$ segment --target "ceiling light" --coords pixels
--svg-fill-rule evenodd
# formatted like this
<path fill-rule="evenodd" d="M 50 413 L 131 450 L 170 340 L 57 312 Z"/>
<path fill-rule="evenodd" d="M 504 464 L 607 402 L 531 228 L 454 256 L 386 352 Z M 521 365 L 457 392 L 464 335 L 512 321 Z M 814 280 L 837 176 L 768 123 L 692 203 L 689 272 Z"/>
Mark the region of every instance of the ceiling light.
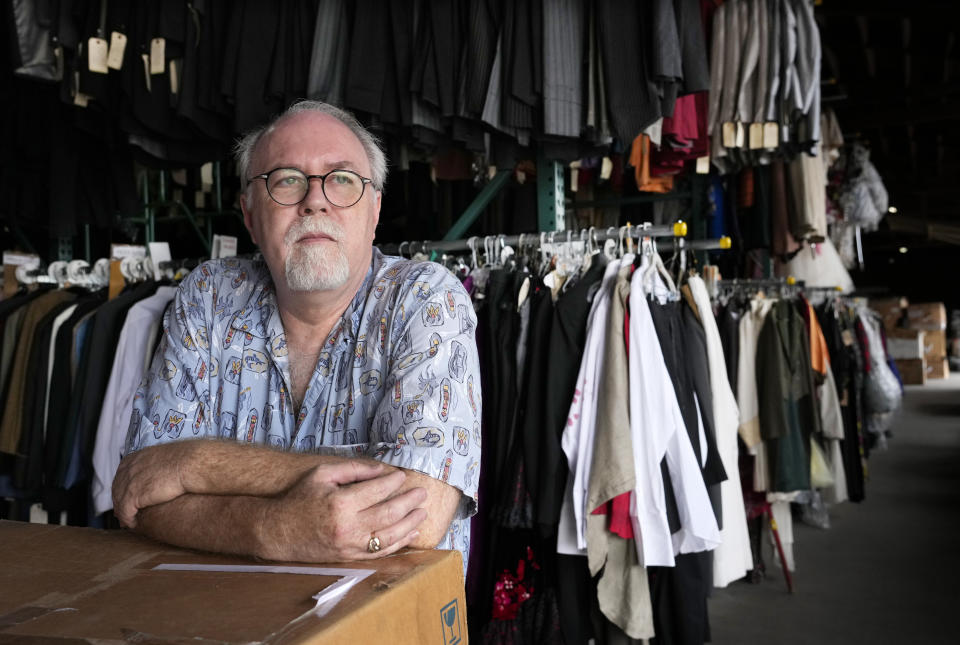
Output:
<path fill-rule="evenodd" d="M 895 206 L 891 206 L 888 208 L 888 212 L 892 214 L 893 214 L 897 213 L 897 209 Z"/>
<path fill-rule="evenodd" d="M 899 251 L 901 254 L 905 254 L 908 252 L 908 248 L 906 247 L 901 247 L 900 246 Z"/>

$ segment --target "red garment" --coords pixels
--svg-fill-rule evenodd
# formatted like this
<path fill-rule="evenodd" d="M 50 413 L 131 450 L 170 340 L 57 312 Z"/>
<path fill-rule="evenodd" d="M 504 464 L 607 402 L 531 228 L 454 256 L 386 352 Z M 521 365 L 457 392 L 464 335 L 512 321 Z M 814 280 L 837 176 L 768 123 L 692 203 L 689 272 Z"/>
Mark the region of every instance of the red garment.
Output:
<path fill-rule="evenodd" d="M 708 93 L 704 91 L 678 97 L 672 117 L 664 117 L 662 128 L 661 146 L 651 151 L 650 168 L 651 177 L 676 174 L 684 169 L 685 162 L 708 155 L 709 139 L 707 133 L 708 103 Z"/>

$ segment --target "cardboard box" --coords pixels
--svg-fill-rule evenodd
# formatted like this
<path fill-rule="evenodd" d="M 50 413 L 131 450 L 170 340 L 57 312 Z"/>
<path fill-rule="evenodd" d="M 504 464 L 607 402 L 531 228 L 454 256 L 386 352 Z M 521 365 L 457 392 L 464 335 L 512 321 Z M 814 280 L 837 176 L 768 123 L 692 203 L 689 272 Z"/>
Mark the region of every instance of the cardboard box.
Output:
<path fill-rule="evenodd" d="M 193 552 L 150 541 L 126 531 L 111 531 L 0 521 L 0 643 L 31 642 L 121 642 L 162 643 L 213 642 L 223 645 L 234 643 L 367 643 L 460 645 L 468 642 L 461 556 L 453 551 L 414 551 L 374 561 L 331 565 L 287 565 Z M 156 570 L 160 564 L 229 566 L 234 565 L 280 568 L 280 572 L 208 570 Z M 328 595 L 354 581 L 346 593 L 319 606 L 313 595 L 329 589 Z M 324 571 L 324 575 L 293 573 L 282 566 Z"/>
<path fill-rule="evenodd" d="M 945 330 L 929 330 L 924 332 L 924 338 L 923 342 L 924 348 L 924 355 L 927 359 L 929 364 L 934 359 L 938 359 L 947 355 L 947 342 Z"/>
<path fill-rule="evenodd" d="M 910 305 L 907 309 L 908 322 L 907 326 L 912 329 L 935 330 L 945 330 L 947 322 L 946 310 L 944 304 L 939 303 L 919 303 Z"/>
<path fill-rule="evenodd" d="M 925 335 L 928 333 L 922 330 L 897 329 L 886 330 L 887 338 L 887 347 L 890 357 L 894 359 L 917 359 L 924 358 L 925 354 Z"/>
<path fill-rule="evenodd" d="M 941 379 L 948 378 L 950 373 L 948 359 L 945 357 L 941 357 L 927 362 L 927 378 L 932 379 Z"/>
<path fill-rule="evenodd" d="M 925 359 L 921 358 L 919 359 L 907 359 L 895 360 L 896 366 L 900 374 L 902 381 L 905 385 L 925 385 L 927 376 L 927 368 Z"/>
<path fill-rule="evenodd" d="M 904 311 L 908 306 L 908 302 L 906 298 L 896 297 L 898 298 L 869 299 L 869 308 L 880 314 L 884 328 L 888 330 L 896 328 L 900 320 L 904 316 Z"/>

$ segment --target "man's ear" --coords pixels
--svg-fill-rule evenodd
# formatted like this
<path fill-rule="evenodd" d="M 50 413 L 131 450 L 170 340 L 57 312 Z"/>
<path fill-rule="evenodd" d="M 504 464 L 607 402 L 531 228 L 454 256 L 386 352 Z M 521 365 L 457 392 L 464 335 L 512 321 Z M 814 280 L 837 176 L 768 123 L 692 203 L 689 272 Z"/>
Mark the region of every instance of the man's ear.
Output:
<path fill-rule="evenodd" d="M 376 197 L 372 215 L 372 237 L 375 238 L 376 231 L 379 221 L 379 217 L 382 201 L 382 194 L 379 190 L 375 193 Z"/>
<path fill-rule="evenodd" d="M 243 216 L 244 224 L 254 244 L 259 245 L 259 241 L 254 231 L 252 210 L 248 204 L 248 197 L 247 190 L 245 189 L 241 192 L 240 199 L 240 205 Z"/>

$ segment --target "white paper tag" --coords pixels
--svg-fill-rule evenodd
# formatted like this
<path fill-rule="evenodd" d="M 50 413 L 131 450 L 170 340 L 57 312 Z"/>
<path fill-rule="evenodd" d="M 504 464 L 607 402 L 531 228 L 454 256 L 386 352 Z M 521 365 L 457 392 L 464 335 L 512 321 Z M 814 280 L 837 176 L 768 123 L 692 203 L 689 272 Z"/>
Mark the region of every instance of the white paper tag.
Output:
<path fill-rule="evenodd" d="M 150 74 L 163 74 L 165 70 L 165 39 L 161 37 L 151 39 L 150 52 Z"/>
<path fill-rule="evenodd" d="M 171 254 L 168 242 L 153 242 L 148 244 L 149 249 L 149 253 L 153 268 L 154 280 L 160 280 L 162 276 L 160 268 L 161 263 L 166 262 L 171 260 Z"/>
<path fill-rule="evenodd" d="M 237 237 L 225 235 L 215 235 L 215 240 L 214 244 L 215 252 L 212 256 L 214 258 L 218 258 L 235 257 L 237 253 Z"/>
<path fill-rule="evenodd" d="M 4 251 L 2 257 L 2 262 L 4 265 L 21 266 L 39 266 L 40 260 L 39 256 L 31 254 L 27 254 L 10 251 Z"/>
<path fill-rule="evenodd" d="M 722 142 L 724 147 L 731 148 L 736 147 L 736 124 L 733 122 L 724 122 L 722 125 Z"/>
<path fill-rule="evenodd" d="M 600 179 L 605 181 L 609 179 L 612 175 L 613 168 L 613 164 L 612 160 L 608 157 L 603 157 L 601 165 Z"/>
<path fill-rule="evenodd" d="M 206 208 L 206 194 L 203 190 L 195 191 L 195 195 L 194 200 L 195 208 L 200 209 Z"/>
<path fill-rule="evenodd" d="M 213 188 L 213 162 L 208 162 L 201 165 L 201 184 L 203 189 L 207 191 Z"/>
<path fill-rule="evenodd" d="M 768 122 L 764 124 L 763 135 L 763 148 L 772 149 L 779 147 L 779 130 L 777 122 Z"/>
<path fill-rule="evenodd" d="M 749 126 L 748 145 L 750 150 L 755 150 L 763 148 L 763 123 L 751 123 Z"/>
<path fill-rule="evenodd" d="M 111 32 L 111 38 L 107 62 L 107 66 L 111 69 L 118 70 L 122 69 L 127 38 L 123 33 L 115 31 Z"/>
<path fill-rule="evenodd" d="M 696 174 L 709 174 L 710 166 L 710 159 L 709 155 L 697 158 L 696 163 L 696 168 L 695 170 Z"/>
<path fill-rule="evenodd" d="M 736 122 L 736 143 L 735 147 L 739 148 L 743 148 L 746 143 L 746 135 L 744 125 L 742 122 Z"/>
<path fill-rule="evenodd" d="M 88 39 L 88 69 L 92 72 L 106 74 L 108 73 L 108 42 L 102 38 L 92 37 Z"/>
<path fill-rule="evenodd" d="M 177 58 L 170 61 L 169 68 L 169 72 L 170 93 L 176 95 L 179 91 L 179 85 L 178 62 Z"/>
<path fill-rule="evenodd" d="M 147 251 L 146 247 L 141 245 L 111 244 L 111 259 L 116 259 L 121 260 L 128 257 L 135 258 L 142 258 L 146 257 Z"/>

